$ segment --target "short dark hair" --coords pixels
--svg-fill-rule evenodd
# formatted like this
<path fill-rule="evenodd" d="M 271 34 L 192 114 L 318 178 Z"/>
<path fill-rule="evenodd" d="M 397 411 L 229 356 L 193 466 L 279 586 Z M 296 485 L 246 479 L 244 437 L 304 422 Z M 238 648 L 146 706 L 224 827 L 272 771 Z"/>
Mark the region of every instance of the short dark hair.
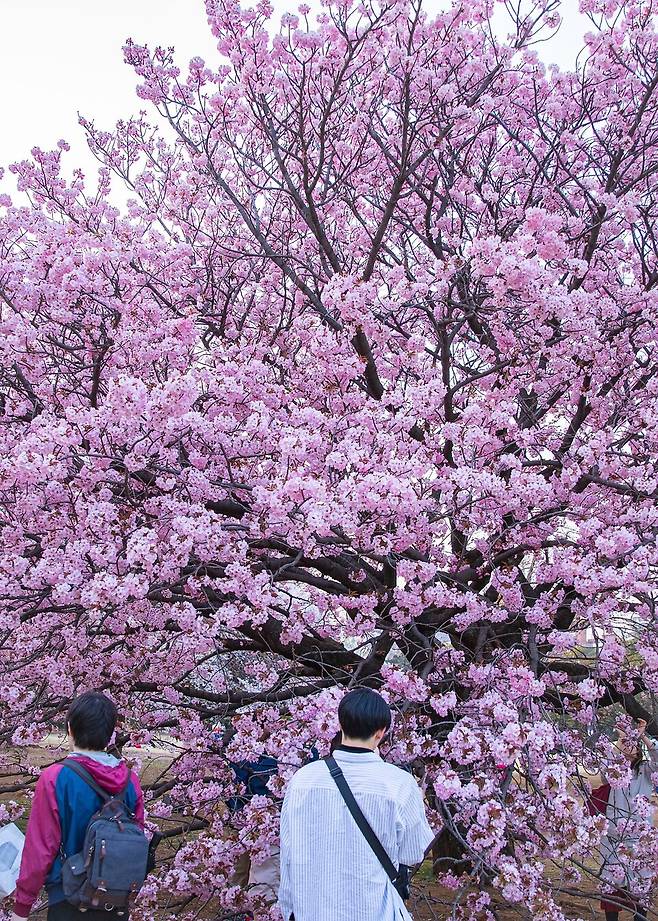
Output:
<path fill-rule="evenodd" d="M 114 703 L 104 693 L 91 691 L 85 693 L 74 699 L 69 708 L 67 715 L 67 725 L 76 745 L 84 749 L 94 751 L 102 751 L 106 749 L 110 742 L 115 729 L 118 717 L 118 712 Z"/>
<path fill-rule="evenodd" d="M 375 732 L 382 729 L 388 730 L 391 724 L 391 711 L 389 705 L 380 694 L 370 688 L 358 688 L 347 693 L 341 700 L 338 710 L 338 718 L 342 730 L 346 737 L 361 740 L 366 740 L 372 737 Z"/>

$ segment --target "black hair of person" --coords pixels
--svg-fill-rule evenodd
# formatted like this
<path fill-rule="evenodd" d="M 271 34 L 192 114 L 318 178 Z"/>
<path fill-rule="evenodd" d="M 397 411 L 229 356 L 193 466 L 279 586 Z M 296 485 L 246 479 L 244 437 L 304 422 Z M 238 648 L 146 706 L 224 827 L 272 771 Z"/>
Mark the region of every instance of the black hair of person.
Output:
<path fill-rule="evenodd" d="M 645 760 L 645 756 L 644 747 L 641 740 L 638 739 L 636 751 L 634 757 L 630 759 L 631 767 L 634 772 L 638 773 Z M 620 736 L 618 732 L 615 738 L 615 744 L 619 742 Z"/>
<path fill-rule="evenodd" d="M 70 706 L 66 717 L 68 726 L 76 746 L 82 749 L 93 751 L 104 751 L 110 742 L 117 723 L 118 713 L 115 705 L 104 693 L 91 691 L 85 693 L 74 699 Z"/>
<path fill-rule="evenodd" d="M 338 719 L 344 735 L 349 738 L 364 741 L 369 739 L 379 730 L 389 730 L 391 723 L 391 711 L 389 705 L 380 694 L 370 688 L 358 688 L 347 693 L 340 702 L 338 709 Z"/>

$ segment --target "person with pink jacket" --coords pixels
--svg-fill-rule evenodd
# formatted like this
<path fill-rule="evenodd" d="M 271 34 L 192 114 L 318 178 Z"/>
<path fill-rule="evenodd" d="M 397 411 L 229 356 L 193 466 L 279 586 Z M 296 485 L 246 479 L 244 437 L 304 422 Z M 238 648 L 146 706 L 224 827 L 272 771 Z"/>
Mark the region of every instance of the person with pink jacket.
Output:
<path fill-rule="evenodd" d="M 90 910 L 81 912 L 66 901 L 62 888 L 62 861 L 81 850 L 89 821 L 101 806 L 101 797 L 72 770 L 65 770 L 61 761 L 46 768 L 38 780 L 27 830 L 19 877 L 15 894 L 12 921 L 21 921 L 28 917 L 44 884 L 48 895 L 48 921 L 106 921 L 113 912 Z M 125 789 L 125 803 L 143 829 L 144 824 L 144 801 L 138 777 L 125 763 L 107 752 L 117 721 L 117 711 L 113 702 L 103 693 L 88 691 L 73 701 L 67 713 L 67 727 L 71 752 L 68 757 L 78 761 L 98 785 L 110 795 L 117 794 Z"/>

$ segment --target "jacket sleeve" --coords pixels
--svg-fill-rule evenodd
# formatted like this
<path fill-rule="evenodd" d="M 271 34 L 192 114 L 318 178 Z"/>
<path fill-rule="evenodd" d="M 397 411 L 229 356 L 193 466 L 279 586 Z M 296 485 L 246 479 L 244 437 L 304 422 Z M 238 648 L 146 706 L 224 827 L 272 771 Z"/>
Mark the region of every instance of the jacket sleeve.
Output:
<path fill-rule="evenodd" d="M 410 792 L 406 800 L 402 805 L 400 820 L 398 827 L 398 860 L 400 864 L 412 866 L 419 863 L 423 860 L 426 850 L 433 840 L 435 836 L 429 825 L 427 820 L 422 792 L 414 780 Z"/>
<path fill-rule="evenodd" d="M 58 853 L 61 842 L 61 829 L 55 789 L 59 768 L 44 771 L 37 783 L 28 824 L 15 896 L 14 905 L 15 914 L 21 918 L 27 918 L 45 882 L 48 873 Z"/>
<path fill-rule="evenodd" d="M 131 776 L 137 799 L 135 809 L 135 818 L 140 827 L 144 830 L 145 822 L 145 809 L 143 793 L 138 775 L 133 770 Z"/>

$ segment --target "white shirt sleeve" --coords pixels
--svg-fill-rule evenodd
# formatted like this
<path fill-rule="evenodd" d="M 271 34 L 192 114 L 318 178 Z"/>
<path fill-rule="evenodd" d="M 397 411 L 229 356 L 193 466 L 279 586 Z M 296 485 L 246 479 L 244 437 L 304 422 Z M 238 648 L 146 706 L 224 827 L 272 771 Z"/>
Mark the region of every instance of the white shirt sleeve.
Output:
<path fill-rule="evenodd" d="M 427 848 L 433 840 L 435 836 L 427 820 L 423 795 L 418 785 L 414 782 L 407 800 L 402 804 L 400 822 L 398 829 L 398 859 L 401 864 L 414 865 L 422 861 Z"/>

